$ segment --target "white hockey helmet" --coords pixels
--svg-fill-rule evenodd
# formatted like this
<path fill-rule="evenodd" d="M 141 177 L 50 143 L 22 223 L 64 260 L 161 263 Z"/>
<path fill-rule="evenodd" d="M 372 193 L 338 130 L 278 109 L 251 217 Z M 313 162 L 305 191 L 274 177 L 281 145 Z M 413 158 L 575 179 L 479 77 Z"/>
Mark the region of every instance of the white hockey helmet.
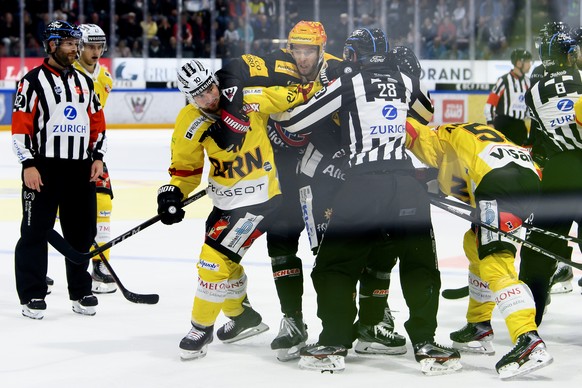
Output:
<path fill-rule="evenodd" d="M 82 40 L 83 44 L 103 44 L 103 52 L 107 51 L 107 39 L 105 34 L 103 30 L 98 25 L 94 24 L 81 24 L 79 27 L 82 33 Z"/>
<path fill-rule="evenodd" d="M 207 68 L 199 61 L 193 59 L 188 62 L 179 68 L 177 72 L 178 87 L 181 92 L 185 94 L 190 103 L 195 104 L 194 97 L 200 94 L 210 87 L 213 83 L 217 85 L 219 84 L 217 78 L 211 70 Z"/>

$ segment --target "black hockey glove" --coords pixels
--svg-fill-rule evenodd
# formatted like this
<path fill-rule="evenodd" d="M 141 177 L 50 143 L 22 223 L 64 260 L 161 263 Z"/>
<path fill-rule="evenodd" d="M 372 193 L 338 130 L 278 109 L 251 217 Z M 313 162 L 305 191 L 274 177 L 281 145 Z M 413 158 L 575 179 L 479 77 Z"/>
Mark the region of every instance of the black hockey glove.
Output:
<path fill-rule="evenodd" d="M 204 133 L 200 140 L 202 142 L 209 135 L 215 142 L 219 148 L 231 152 L 238 152 L 242 146 L 247 132 L 250 128 L 250 124 L 248 116 L 241 114 L 232 114 L 223 109 L 222 112 L 221 119 L 212 124 Z"/>
<path fill-rule="evenodd" d="M 182 221 L 185 215 L 185 212 L 182 208 L 181 202 L 183 197 L 182 193 L 179 187 L 170 184 L 159 187 L 157 199 L 158 207 L 157 211 L 161 218 L 162 223 L 169 225 Z"/>

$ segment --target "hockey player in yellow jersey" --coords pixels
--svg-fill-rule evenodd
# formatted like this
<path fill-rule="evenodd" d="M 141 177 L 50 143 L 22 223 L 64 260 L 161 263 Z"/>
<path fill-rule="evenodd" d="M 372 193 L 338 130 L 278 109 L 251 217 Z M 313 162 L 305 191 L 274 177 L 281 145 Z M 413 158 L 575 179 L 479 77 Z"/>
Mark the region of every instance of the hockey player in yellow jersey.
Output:
<path fill-rule="evenodd" d="M 425 164 L 439 169 L 437 178 L 440 191 L 471 205 L 474 209 L 474 216 L 483 223 L 489 224 L 508 234 L 516 235 L 520 233 L 523 223 L 533 212 L 539 193 L 540 173 L 527 150 L 508 141 L 502 133 L 486 125 L 474 123 L 445 124 L 432 129 L 409 117 L 406 126 L 406 147 Z M 539 335 L 535 321 L 535 305 L 529 288 L 518 279 L 514 264 L 517 245 L 501 235 L 473 225 L 465 234 L 463 244 L 465 253 L 469 260 L 469 284 L 470 298 L 466 317 L 468 322 L 466 326 L 450 335 L 454 347 L 462 351 L 485 354 L 493 354 L 493 332 L 490 322 L 493 309 L 496 304 L 504 319 L 515 347 L 496 364 L 496 369 L 502 379 L 524 374 L 547 365 L 553 361 Z"/>
<path fill-rule="evenodd" d="M 214 324 L 220 311 L 232 320 L 217 330 L 217 336 L 221 341 L 229 343 L 258 334 L 268 329 L 261 317 L 250 305 L 246 296 L 247 278 L 240 260 L 256 238 L 269 229 L 281 194 L 273 152 L 265 127 L 270 113 L 280 112 L 296 106 L 312 96 L 317 88 L 310 85 L 305 88 L 298 86 L 264 88 L 260 87 L 247 88 L 243 93 L 243 112 L 237 116 L 245 118 L 238 122 L 236 117 L 227 115 L 220 107 L 219 79 L 198 60 L 192 60 L 178 70 L 178 87 L 187 97 L 189 104 L 181 110 L 176 120 L 171 146 L 170 183 L 161 187 L 158 192 L 158 211 L 164 224 L 171 224 L 181 221 L 185 215 L 179 202 L 200 184 L 205 161 L 204 156 L 206 151 L 210 167 L 207 192 L 213 202 L 214 207 L 206 222 L 206 233 L 198 264 L 198 284 L 193 304 L 191 320 L 192 328 L 180 344 L 182 359 L 193 359 L 205 356 L 207 345 L 213 340 Z M 172 214 L 167 211 L 173 207 L 179 209 Z M 228 127 L 222 122 L 230 119 Z M 231 90 L 222 90 L 223 95 Z"/>
<path fill-rule="evenodd" d="M 100 65 L 99 60 L 107 49 L 107 40 L 105 34 L 101 28 L 94 24 L 81 24 L 79 27 L 83 35 L 79 59 L 74 64 L 75 68 L 93 79 L 95 91 L 99 98 L 103 108 L 105 108 L 107 100 L 112 89 L 113 81 L 112 77 L 107 68 Z M 104 173 L 96 183 L 97 195 L 97 233 L 95 241 L 98 245 L 102 245 L 110 240 L 110 221 L 113 195 L 107 167 L 104 163 Z M 92 291 L 99 294 L 112 293 L 117 290 L 115 282 L 105 266 L 101 263 L 101 259 L 97 257 L 92 260 L 92 272 L 93 284 Z M 102 252 L 108 261 L 111 251 L 107 250 Z"/>

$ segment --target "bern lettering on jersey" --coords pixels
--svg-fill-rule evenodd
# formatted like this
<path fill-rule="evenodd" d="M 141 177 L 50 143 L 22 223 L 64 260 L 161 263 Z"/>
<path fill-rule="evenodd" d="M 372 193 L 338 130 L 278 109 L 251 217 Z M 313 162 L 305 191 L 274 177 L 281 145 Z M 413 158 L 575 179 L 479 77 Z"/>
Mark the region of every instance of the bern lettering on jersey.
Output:
<path fill-rule="evenodd" d="M 267 172 L 271 169 L 270 164 L 265 164 L 263 167 L 263 159 L 260 147 L 256 147 L 254 153 L 250 151 L 244 153 L 244 155 L 239 155 L 232 161 L 222 161 L 215 158 L 209 157 L 210 164 L 214 167 L 213 176 L 217 176 L 231 178 L 238 177 L 242 178 L 246 176 L 256 169 L 264 168 Z"/>

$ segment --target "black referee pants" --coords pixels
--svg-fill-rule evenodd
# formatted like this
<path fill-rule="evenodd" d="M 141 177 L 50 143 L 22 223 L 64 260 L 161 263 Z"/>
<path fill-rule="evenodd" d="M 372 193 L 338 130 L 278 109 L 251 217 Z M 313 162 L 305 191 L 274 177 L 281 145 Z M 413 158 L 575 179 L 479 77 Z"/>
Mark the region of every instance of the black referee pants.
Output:
<path fill-rule="evenodd" d="M 391 172 L 372 174 L 350 175 L 339 191 L 333 205 L 333 214 L 316 259 L 312 277 L 317 296 L 317 315 L 322 321 L 323 328 L 318 343 L 324 345 L 342 345 L 350 348 L 353 341 L 352 328 L 356 314 L 355 297 L 356 285 L 365 267 L 374 267 L 373 263 L 385 261 L 390 269 L 395 256 L 399 258 L 400 282 L 410 315 L 405 327 L 413 344 L 434 339 L 440 287 L 440 279 L 431 224 L 429 200 L 425 188 L 412 176 Z"/>
<path fill-rule="evenodd" d="M 21 236 L 15 248 L 15 271 L 17 291 L 21 304 L 26 304 L 32 299 L 44 299 L 47 291 L 46 279 L 48 263 L 48 250 L 46 231 L 53 228 L 58 210 L 63 237 L 79 252 L 88 252 L 96 234 L 96 202 L 95 185 L 90 180 L 91 159 L 83 161 L 50 159 L 42 159 L 37 165 L 43 184 L 39 192 L 28 189 L 23 184 L 22 195 L 22 209 Z M 87 272 L 89 261 L 78 266 L 68 260 L 65 260 L 69 296 L 72 301 L 91 294 L 91 275 Z"/>

